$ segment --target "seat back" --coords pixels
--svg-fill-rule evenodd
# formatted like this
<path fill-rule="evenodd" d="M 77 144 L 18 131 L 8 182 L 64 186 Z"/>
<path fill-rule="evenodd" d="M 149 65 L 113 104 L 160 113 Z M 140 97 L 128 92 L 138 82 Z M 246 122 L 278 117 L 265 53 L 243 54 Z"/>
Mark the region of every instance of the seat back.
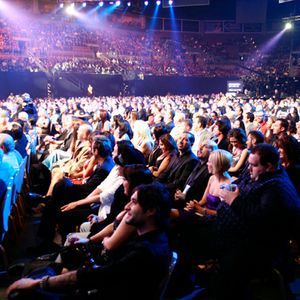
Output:
<path fill-rule="evenodd" d="M 19 171 L 17 173 L 16 190 L 17 193 L 19 194 L 21 191 L 24 179 L 26 167 L 27 161 L 27 155 L 22 161 L 20 165 Z"/>
<path fill-rule="evenodd" d="M 0 242 L 2 242 L 4 238 L 6 232 L 8 231 L 9 219 L 11 212 L 12 202 L 11 204 L 12 199 L 13 191 L 14 176 L 10 177 L 9 181 L 7 185 L 7 189 L 2 203 L 1 204 L 1 221 L 0 226 L 1 234 L 1 238 Z"/>
<path fill-rule="evenodd" d="M 168 271 L 163 279 L 159 288 L 158 294 L 156 298 L 159 300 L 163 300 L 164 299 L 167 288 L 170 281 L 170 279 L 176 265 L 178 257 L 178 255 L 177 253 L 173 251 L 172 253 L 172 257 L 171 257 L 169 266 Z"/>
<path fill-rule="evenodd" d="M 6 252 L 3 243 L 5 238 L 5 234 L 6 234 L 9 228 L 9 221 L 11 213 L 12 206 L 13 188 L 14 181 L 14 177 L 12 175 L 9 180 L 7 184 L 7 187 L 5 195 L 2 202 L 0 206 L 0 214 L 1 212 L 0 219 L 0 253 L 2 261 L 4 265 L 4 271 L 0 271 L 0 275 L 2 274 L 6 274 L 6 271 L 8 267 L 8 260 Z"/>

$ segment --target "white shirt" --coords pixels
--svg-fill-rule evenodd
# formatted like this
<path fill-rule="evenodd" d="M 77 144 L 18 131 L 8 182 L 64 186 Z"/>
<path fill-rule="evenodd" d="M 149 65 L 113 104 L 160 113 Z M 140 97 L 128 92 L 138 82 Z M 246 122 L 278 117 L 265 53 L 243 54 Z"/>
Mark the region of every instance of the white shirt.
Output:
<path fill-rule="evenodd" d="M 110 172 L 106 179 L 102 181 L 102 182 L 97 188 L 101 190 L 100 197 L 100 206 L 98 212 L 98 216 L 101 216 L 104 220 L 110 212 L 112 201 L 113 201 L 115 192 L 120 186 L 123 182 L 124 181 L 124 177 L 119 175 L 119 166 L 115 165 Z"/>
<path fill-rule="evenodd" d="M 199 146 L 205 142 L 206 141 L 212 139 L 213 135 L 213 132 L 209 129 L 206 128 L 198 132 L 193 131 L 192 133 L 194 134 L 195 140 L 195 141 L 192 147 L 192 151 L 197 157 L 197 152 L 199 148 Z"/>

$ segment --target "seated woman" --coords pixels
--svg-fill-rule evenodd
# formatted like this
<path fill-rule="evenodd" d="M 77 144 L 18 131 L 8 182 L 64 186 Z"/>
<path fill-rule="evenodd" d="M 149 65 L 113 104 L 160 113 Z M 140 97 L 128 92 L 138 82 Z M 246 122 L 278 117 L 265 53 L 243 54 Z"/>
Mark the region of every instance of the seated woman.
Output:
<path fill-rule="evenodd" d="M 292 136 L 286 134 L 282 134 L 278 136 L 278 137 L 275 141 L 275 146 L 278 150 L 280 156 L 281 166 L 285 168 L 287 172 L 299 195 L 300 195 L 300 179 L 299 181 L 300 173 L 300 169 L 299 148 L 299 144 L 297 140 Z"/>
<path fill-rule="evenodd" d="M 47 192 L 46 196 L 51 196 L 54 188 L 55 184 L 61 180 L 65 177 L 73 176 L 71 174 L 75 173 L 80 173 L 83 169 L 83 167 L 87 160 L 89 160 L 92 155 L 91 151 L 92 139 L 91 140 L 92 127 L 88 124 L 84 124 L 79 127 L 78 132 L 78 136 L 75 149 L 73 153 L 72 158 L 66 162 L 61 160 L 56 163 L 53 167 L 51 171 L 51 180 L 49 188 Z"/>
<path fill-rule="evenodd" d="M 55 235 L 55 230 L 58 218 L 57 214 L 60 210 L 61 206 L 77 199 L 81 199 L 92 194 L 95 189 L 97 190 L 97 186 L 103 182 L 111 172 L 114 166 L 114 163 L 111 156 L 111 144 L 108 138 L 100 136 L 93 143 L 93 152 L 101 157 L 100 162 L 85 184 L 74 184 L 67 178 L 65 178 L 56 183 L 53 190 L 53 195 L 49 198 L 43 211 L 37 234 L 42 240 L 41 251 L 47 250 L 48 246 L 52 244 L 52 241 Z M 99 199 L 99 194 L 93 199 L 95 200 Z M 89 208 L 89 213 L 93 213 L 90 207 Z"/>
<path fill-rule="evenodd" d="M 135 148 L 142 152 L 147 162 L 150 154 L 154 147 L 154 141 L 151 135 L 151 132 L 149 126 L 146 121 L 138 120 L 135 123 L 133 131 L 134 132 L 132 140 L 132 142 Z"/>
<path fill-rule="evenodd" d="M 202 255 L 210 255 L 212 250 L 211 247 L 211 235 L 213 231 L 213 221 L 215 217 L 217 208 L 221 201 L 219 194 L 223 186 L 231 183 L 232 179 L 228 172 L 232 162 L 232 155 L 227 151 L 220 149 L 212 151 L 207 162 L 208 170 L 212 175 L 209 180 L 206 189 L 202 198 L 199 202 L 195 200 L 189 201 L 184 209 L 171 209 L 172 227 L 170 238 L 171 242 L 176 250 L 185 258 L 185 264 L 194 266 L 202 257 Z M 201 243 L 195 238 L 196 237 L 201 239 Z"/>
<path fill-rule="evenodd" d="M 230 144 L 229 146 L 229 150 L 232 154 L 233 156 L 233 160 L 232 165 L 229 170 L 228 170 L 231 175 L 234 176 L 238 177 L 246 162 L 249 153 L 246 144 L 247 138 L 244 131 L 240 128 L 235 128 L 231 130 L 230 130 L 228 134 L 228 139 Z"/>
<path fill-rule="evenodd" d="M 133 135 L 132 129 L 129 122 L 126 120 L 120 115 L 115 115 L 113 118 L 113 133 L 116 141 L 124 140 L 128 140 L 130 141 L 132 139 Z"/>
<path fill-rule="evenodd" d="M 232 162 L 232 155 L 227 151 L 220 149 L 212 151 L 210 155 L 207 164 L 209 173 L 212 174 L 208 182 L 206 189 L 202 198 L 199 202 L 195 200 L 189 201 L 184 209 L 189 212 L 194 212 L 201 215 L 216 215 L 216 209 L 220 202 L 219 193 L 223 185 L 229 184 L 232 182 L 232 178 L 228 172 Z M 172 216 L 176 216 L 176 212 L 175 214 Z"/>
<path fill-rule="evenodd" d="M 124 168 L 123 173 L 125 178 L 122 185 L 115 191 L 114 199 L 111 206 L 111 210 L 106 219 L 100 221 L 97 215 L 89 215 L 90 222 L 86 222 L 81 225 L 80 230 L 82 232 L 68 235 L 68 238 L 65 245 L 67 245 L 75 238 L 90 236 L 90 239 L 94 242 L 101 242 L 104 237 L 111 236 L 118 224 L 118 228 L 113 237 L 105 239 L 107 245 L 104 247 L 109 250 L 119 245 L 119 244 L 130 236 L 133 231 L 129 229 L 133 228 L 122 221 L 122 220 L 126 212 L 124 209 L 126 205 L 129 201 L 136 187 L 142 184 L 148 184 L 152 183 L 152 175 L 145 165 L 135 164 L 137 165 L 129 165 Z"/>
<path fill-rule="evenodd" d="M 59 231 L 63 238 L 70 232 L 76 231 L 76 226 L 79 225 L 87 219 L 90 214 L 95 214 L 98 210 L 98 215 L 101 219 L 105 219 L 109 213 L 111 208 L 111 205 L 114 199 L 114 195 L 116 191 L 122 184 L 124 180 L 123 170 L 126 165 L 137 164 L 142 164 L 146 165 L 145 160 L 141 152 L 134 148 L 130 142 L 124 141 L 119 141 L 117 144 L 117 152 L 114 153 L 114 159 L 117 166 L 115 166 L 105 180 L 90 194 L 86 198 L 71 202 L 69 201 L 63 205 L 61 205 L 58 213 L 59 225 Z"/>
<path fill-rule="evenodd" d="M 178 153 L 177 146 L 176 142 L 170 134 L 163 134 L 159 139 L 159 146 L 161 150 L 161 153 L 157 158 L 154 166 L 149 167 L 150 171 L 151 171 L 154 177 L 158 177 L 168 166 L 172 158 Z"/>
<path fill-rule="evenodd" d="M 152 175 L 150 171 L 143 165 L 137 164 L 133 164 L 124 167 L 123 172 L 124 179 L 123 183 L 116 191 L 111 206 L 109 214 L 108 213 L 105 219 L 103 219 L 97 215 L 89 215 L 88 218 L 89 222 L 85 222 L 80 225 L 80 230 L 85 232 L 90 231 L 93 233 L 95 233 L 103 229 L 107 225 L 114 221 L 118 214 L 122 211 L 129 200 L 135 187 L 141 184 L 147 184 L 152 182 Z"/>
<path fill-rule="evenodd" d="M 157 158 L 157 157 L 161 155 L 161 150 L 159 146 L 159 138 L 163 135 L 167 133 L 168 133 L 167 127 L 165 125 L 161 124 L 157 124 L 152 130 L 152 134 L 154 139 L 154 147 L 150 154 L 148 158 L 148 167 L 155 166 Z"/>
<path fill-rule="evenodd" d="M 87 182 L 87 181 L 94 172 L 97 167 L 101 162 L 100 152 L 98 150 L 98 155 L 95 155 L 94 150 L 94 145 L 91 150 L 92 154 L 91 158 L 86 161 L 84 165 L 82 170 L 78 172 L 74 172 L 70 174 L 69 175 L 69 179 L 75 184 L 83 184 Z M 91 144 L 93 144 L 93 141 L 96 141 L 107 138 L 110 141 L 111 147 L 109 148 L 114 149 L 115 144 L 115 140 L 113 135 L 110 132 L 106 131 L 102 132 L 98 131 L 94 131 L 91 136 L 90 139 Z"/>

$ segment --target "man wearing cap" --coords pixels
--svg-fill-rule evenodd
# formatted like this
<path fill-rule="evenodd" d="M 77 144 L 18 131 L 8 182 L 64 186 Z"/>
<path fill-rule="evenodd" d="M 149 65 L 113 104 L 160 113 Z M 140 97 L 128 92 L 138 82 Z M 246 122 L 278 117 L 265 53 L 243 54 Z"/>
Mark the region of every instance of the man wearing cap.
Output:
<path fill-rule="evenodd" d="M 28 93 L 24 93 L 22 96 L 24 105 L 21 111 L 23 111 L 27 113 L 29 118 L 32 118 L 37 121 L 38 117 L 38 113 L 36 108 L 34 104 L 33 103 L 32 99 Z"/>

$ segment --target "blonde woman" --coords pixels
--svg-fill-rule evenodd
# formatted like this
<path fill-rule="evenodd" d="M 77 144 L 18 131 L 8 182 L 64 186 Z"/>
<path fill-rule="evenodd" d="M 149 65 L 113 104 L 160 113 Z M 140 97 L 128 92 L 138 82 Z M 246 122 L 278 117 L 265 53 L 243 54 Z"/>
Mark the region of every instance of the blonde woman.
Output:
<path fill-rule="evenodd" d="M 154 140 L 153 140 L 149 126 L 146 121 L 138 120 L 134 123 L 133 135 L 132 142 L 135 148 L 142 152 L 147 162 L 149 155 L 153 149 L 154 145 Z"/>
<path fill-rule="evenodd" d="M 199 202 L 195 200 L 188 202 L 184 210 L 191 211 L 203 215 L 215 215 L 217 207 L 221 200 L 219 197 L 220 190 L 223 186 L 232 182 L 232 178 L 229 174 L 228 171 L 232 163 L 232 155 L 230 152 L 220 149 L 211 152 L 207 164 L 209 173 L 212 174 L 208 182 L 206 189 L 202 198 Z"/>

